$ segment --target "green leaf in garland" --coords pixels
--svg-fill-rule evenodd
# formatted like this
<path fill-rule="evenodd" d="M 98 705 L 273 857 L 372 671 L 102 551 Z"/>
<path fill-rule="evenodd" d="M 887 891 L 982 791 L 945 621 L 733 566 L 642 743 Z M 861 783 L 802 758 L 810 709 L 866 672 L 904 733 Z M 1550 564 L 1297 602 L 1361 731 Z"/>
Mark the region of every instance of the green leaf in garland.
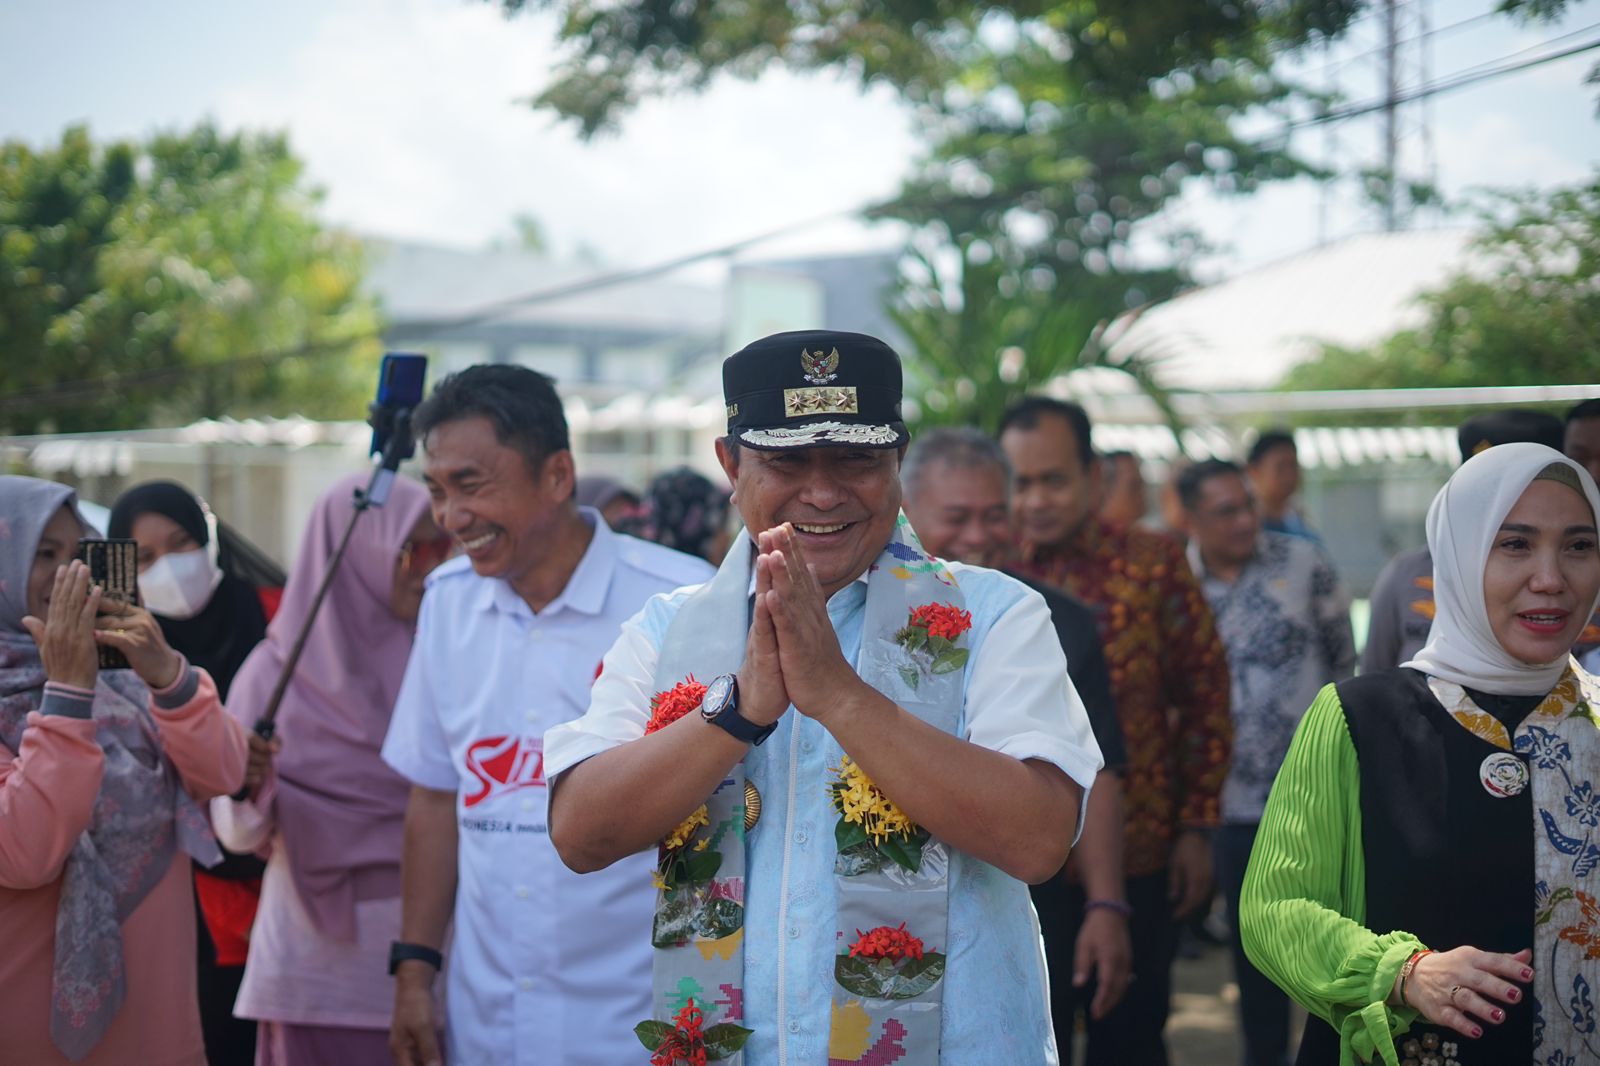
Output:
<path fill-rule="evenodd" d="M 634 1032 L 645 1048 L 653 1052 L 657 1049 L 666 1038 L 676 1032 L 675 1026 L 671 1023 L 657 1020 L 645 1020 L 634 1027 Z"/>
<path fill-rule="evenodd" d="M 927 649 L 937 657 L 952 649 L 954 646 L 949 640 L 943 637 L 930 634 L 927 640 Z"/>
<path fill-rule="evenodd" d="M 912 690 L 916 690 L 919 686 L 920 682 L 920 674 L 916 667 L 912 665 L 901 665 L 899 668 L 899 674 L 905 682 Z"/>
<path fill-rule="evenodd" d="M 864 827 L 861 823 L 850 821 L 841 816 L 835 827 L 836 848 L 841 852 L 868 841 L 868 836 Z"/>
<path fill-rule="evenodd" d="M 658 948 L 670 948 L 686 943 L 692 938 L 696 916 L 699 909 L 699 901 L 695 892 L 686 888 L 667 892 L 658 905 L 653 919 L 652 944 Z"/>
<path fill-rule="evenodd" d="M 849 848 L 840 850 L 836 857 L 834 871 L 837 876 L 849 877 L 876 871 L 882 868 L 886 861 L 883 855 L 869 841 L 863 840 Z"/>
<path fill-rule="evenodd" d="M 914 840 L 908 841 L 900 837 L 891 835 L 877 844 L 877 848 L 883 855 L 896 864 L 912 873 L 917 873 L 920 869 L 922 854 L 922 847 L 920 842 Z"/>
<path fill-rule="evenodd" d="M 919 960 L 870 959 L 859 956 L 842 955 L 836 958 L 835 975 L 837 983 L 849 993 L 867 998 L 884 999 L 910 999 L 928 991 L 943 977 L 946 957 L 936 952 L 928 952 Z"/>
<path fill-rule="evenodd" d="M 960 648 L 952 648 L 936 656 L 931 671 L 936 674 L 943 674 L 953 672 L 962 668 L 968 660 L 970 653 L 968 649 Z"/>
<path fill-rule="evenodd" d="M 899 970 L 895 987 L 889 998 L 906 999 L 920 995 L 933 987 L 943 976 L 946 965 L 946 957 L 936 952 L 925 952 L 922 958 L 905 961 Z"/>
<path fill-rule="evenodd" d="M 684 861 L 683 880 L 697 885 L 709 882 L 719 870 L 723 860 L 720 851 L 709 850 L 689 854 Z"/>
<path fill-rule="evenodd" d="M 708 901 L 697 913 L 694 922 L 694 932 L 701 937 L 714 940 L 721 939 L 738 931 L 744 925 L 744 909 L 738 902 L 725 898 L 719 898 Z"/>
<path fill-rule="evenodd" d="M 702 1035 L 709 1061 L 726 1060 L 741 1049 L 753 1031 L 731 1023 L 720 1023 L 704 1030 Z"/>

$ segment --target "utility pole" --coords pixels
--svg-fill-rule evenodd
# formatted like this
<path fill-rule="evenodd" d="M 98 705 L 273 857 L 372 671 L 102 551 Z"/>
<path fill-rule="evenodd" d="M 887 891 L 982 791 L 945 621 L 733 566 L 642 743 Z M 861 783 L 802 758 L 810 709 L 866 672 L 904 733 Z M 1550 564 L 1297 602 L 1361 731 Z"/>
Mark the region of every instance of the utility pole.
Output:
<path fill-rule="evenodd" d="M 1383 0 L 1383 66 L 1384 88 L 1382 178 L 1384 186 L 1383 201 L 1384 231 L 1393 232 L 1399 228 L 1399 175 L 1400 153 L 1398 116 L 1400 88 L 1400 65 L 1399 60 L 1400 42 L 1398 8 L 1399 0 Z"/>

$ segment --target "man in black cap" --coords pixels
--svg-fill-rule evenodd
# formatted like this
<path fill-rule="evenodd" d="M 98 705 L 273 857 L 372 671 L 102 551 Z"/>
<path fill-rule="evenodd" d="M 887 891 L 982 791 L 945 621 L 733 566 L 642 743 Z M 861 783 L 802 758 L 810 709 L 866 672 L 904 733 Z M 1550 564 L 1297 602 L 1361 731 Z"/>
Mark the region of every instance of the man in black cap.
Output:
<path fill-rule="evenodd" d="M 1360 672 L 1364 674 L 1396 667 L 1412 659 L 1425 643 L 1434 614 L 1432 561 L 1428 549 L 1424 547 L 1397 555 L 1388 562 L 1375 581 L 1370 602 L 1369 629 L 1360 660 Z M 1562 421 L 1547 413 L 1520 409 L 1508 409 L 1471 416 L 1458 429 L 1458 444 L 1462 463 L 1489 447 L 1515 442 L 1533 442 L 1562 450 Z"/>
<path fill-rule="evenodd" d="M 794 1061 L 1001 1064 L 1056 1062 L 1038 930 L 1025 883 L 1052 877 L 1067 857 L 1100 756 L 1042 598 L 997 571 L 940 562 L 924 553 L 900 512 L 899 466 L 905 446 L 899 357 L 877 338 L 817 330 L 755 341 L 723 363 L 729 433 L 716 446 L 746 529 L 712 581 L 652 601 L 608 654 L 585 717 L 546 733 L 544 752 L 551 789 L 551 841 L 573 869 L 594 871 L 646 848 L 658 848 L 654 1017 L 640 1027 L 641 1040 L 667 1058 L 741 1046 L 745 1066 Z"/>

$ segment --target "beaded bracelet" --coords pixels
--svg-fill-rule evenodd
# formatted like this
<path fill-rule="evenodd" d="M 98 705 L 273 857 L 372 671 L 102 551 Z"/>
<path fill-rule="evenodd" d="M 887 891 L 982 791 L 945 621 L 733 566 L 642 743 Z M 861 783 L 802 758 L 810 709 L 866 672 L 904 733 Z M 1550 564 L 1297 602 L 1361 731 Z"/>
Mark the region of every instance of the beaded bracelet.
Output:
<path fill-rule="evenodd" d="M 1399 973 L 1398 986 L 1398 998 L 1401 1006 L 1412 1007 L 1406 997 L 1406 985 L 1417 964 L 1424 956 L 1434 953 L 1432 949 L 1422 949 L 1411 955 L 1403 965 Z"/>
<path fill-rule="evenodd" d="M 1133 914 L 1133 908 L 1127 903 L 1111 899 L 1089 899 L 1084 904 L 1084 913 L 1097 909 L 1109 910 L 1120 915 L 1125 918 L 1131 918 Z"/>

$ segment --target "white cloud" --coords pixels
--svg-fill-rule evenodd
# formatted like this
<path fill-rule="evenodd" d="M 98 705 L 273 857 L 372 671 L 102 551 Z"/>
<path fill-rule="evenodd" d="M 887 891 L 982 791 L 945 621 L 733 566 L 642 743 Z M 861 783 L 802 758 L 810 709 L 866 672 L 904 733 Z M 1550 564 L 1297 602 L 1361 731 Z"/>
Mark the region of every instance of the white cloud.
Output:
<path fill-rule="evenodd" d="M 720 244 L 828 212 L 848 209 L 893 192 L 916 150 L 907 113 L 886 92 L 862 93 L 839 78 L 771 72 L 755 83 L 720 81 L 706 94 L 647 102 L 627 119 L 620 133 L 583 144 L 569 126 L 519 103 L 546 82 L 555 59 L 551 20 L 542 16 L 504 21 L 493 7 L 424 0 L 347 0 L 316 23 L 273 79 L 229 88 L 219 104 L 225 122 L 286 125 L 316 179 L 327 187 L 329 217 L 362 230 L 470 245 L 507 233 L 512 215 L 527 211 L 541 220 L 560 248 L 586 241 L 617 262 L 648 262 Z M 860 242 L 861 228 L 830 226 L 827 232 Z"/>

